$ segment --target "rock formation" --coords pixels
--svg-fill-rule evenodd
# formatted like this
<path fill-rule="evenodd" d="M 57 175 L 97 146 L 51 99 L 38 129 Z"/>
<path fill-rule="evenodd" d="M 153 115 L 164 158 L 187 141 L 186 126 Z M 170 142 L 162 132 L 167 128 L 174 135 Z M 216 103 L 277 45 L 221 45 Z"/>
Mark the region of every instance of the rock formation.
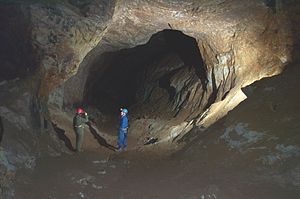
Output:
<path fill-rule="evenodd" d="M 242 1 L 184 1 L 120 1 L 114 2 L 94 1 L 76 9 L 67 5 L 48 7 L 37 5 L 29 6 L 33 26 L 32 41 L 37 46 L 38 52 L 42 52 L 40 63 L 44 75 L 39 92 L 41 96 L 56 95 L 48 103 L 60 108 L 69 107 L 75 103 L 85 101 L 89 103 L 91 99 L 105 98 L 109 95 L 110 99 L 115 98 L 117 105 L 135 105 L 132 114 L 134 118 L 132 131 L 142 131 L 134 127 L 140 123 L 147 123 L 146 127 L 153 124 L 164 127 L 157 132 L 150 132 L 145 129 L 141 132 L 157 136 L 162 140 L 168 140 L 182 136 L 191 129 L 194 125 L 206 127 L 213 123 L 247 97 L 239 89 L 261 78 L 279 74 L 290 59 L 291 43 L 291 33 L 281 3 L 270 8 L 268 3 L 261 1 L 248 2 Z M 158 107 L 154 105 L 156 101 L 148 102 L 147 107 L 156 107 L 150 116 L 140 110 L 145 109 L 137 103 L 145 104 L 147 96 L 152 91 L 151 95 L 157 95 L 156 100 L 168 96 L 167 92 L 174 92 L 165 103 Z M 171 112 L 167 117 L 156 120 L 156 116 L 160 115 L 169 106 Z M 111 85 L 121 84 L 126 93 L 132 92 L 131 96 L 121 93 Z M 92 96 L 94 91 L 106 93 L 103 97 Z M 138 81 L 145 88 L 133 88 Z M 151 76 L 148 71 L 157 72 L 156 78 Z M 102 84 L 109 89 L 110 94 L 101 88 Z M 141 74 L 146 75 L 141 81 L 136 78 Z M 163 79 L 165 85 L 159 85 L 159 77 Z M 137 98 L 136 90 L 145 98 Z M 129 78 L 120 79 L 121 73 Z M 98 108 L 106 104 L 97 104 Z M 139 68 L 140 74 L 134 67 Z M 131 100 L 138 103 L 127 102 Z"/>
<path fill-rule="evenodd" d="M 160 145 L 169 144 L 166 148 L 173 149 L 195 126 L 202 131 L 224 116 L 246 98 L 242 88 L 260 79 L 280 74 L 293 57 L 292 46 L 299 43 L 297 36 L 297 17 L 289 18 L 296 9 L 297 1 L 265 0 L 244 1 L 208 0 L 86 0 L 82 1 L 70 0 L 17 1 L 12 0 L 0 4 L 0 39 L 1 43 L 0 52 L 1 65 L 0 86 L 1 90 L 0 121 L 0 140 L 1 144 L 0 157 L 1 175 L 9 182 L 18 167 L 34 167 L 35 158 L 39 155 L 40 139 L 44 140 L 47 152 L 57 154 L 62 150 L 56 135 L 72 137 L 72 128 L 71 119 L 75 106 L 82 105 L 93 115 L 99 126 L 107 127 L 104 137 L 111 140 L 118 110 L 122 106 L 128 106 L 130 113 L 130 131 L 136 142 L 136 147 L 144 147 L 145 139 L 153 137 Z M 8 198 L 14 194 L 1 187 L 0 193 Z"/>

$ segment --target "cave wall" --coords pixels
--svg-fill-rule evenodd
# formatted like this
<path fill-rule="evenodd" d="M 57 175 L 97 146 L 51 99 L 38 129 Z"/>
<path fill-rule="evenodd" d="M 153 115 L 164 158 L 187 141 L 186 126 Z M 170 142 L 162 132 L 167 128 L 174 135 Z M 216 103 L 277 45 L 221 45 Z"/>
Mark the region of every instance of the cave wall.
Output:
<path fill-rule="evenodd" d="M 0 117 L 0 170 L 1 180 L 0 195 L 9 198 L 13 197 L 11 186 L 16 170 L 22 168 L 35 168 L 35 161 L 41 151 L 37 145 L 45 145 L 45 150 L 56 155 L 62 150 L 49 145 L 49 139 L 44 139 L 39 128 L 43 128 L 40 122 L 45 119 L 40 113 L 45 111 L 39 109 L 36 96 L 45 97 L 49 107 L 50 114 L 74 103 L 82 101 L 88 75 L 97 69 L 109 67 L 109 58 L 107 53 L 144 44 L 156 33 L 165 29 L 178 30 L 196 39 L 200 51 L 208 70 L 208 82 L 207 91 L 203 93 L 199 80 L 196 81 L 191 71 L 184 70 L 172 79 L 172 83 L 178 90 L 175 104 L 182 102 L 196 112 L 191 115 L 179 117 L 184 119 L 174 123 L 156 122 L 151 118 L 145 123 L 136 122 L 136 126 L 145 125 L 153 134 L 163 131 L 167 132 L 162 139 L 168 141 L 184 135 L 193 125 L 206 126 L 214 122 L 246 97 L 240 88 L 262 78 L 279 74 L 290 60 L 290 52 L 294 42 L 297 46 L 293 52 L 294 59 L 300 58 L 296 53 L 299 48 L 299 6 L 296 0 L 280 1 L 270 1 L 256 0 L 252 1 L 192 0 L 181 1 L 177 0 L 168 1 L 158 0 L 134 0 L 130 1 L 90 0 L 83 4 L 78 4 L 74 1 L 46 1 L 20 1 L 10 0 L 19 4 L 0 4 L 0 38 L 1 44 L 0 51 L 1 69 L 0 82 L 1 96 Z M 169 66 L 183 63 L 179 61 L 172 63 L 176 56 L 171 56 L 171 60 L 164 60 Z M 187 90 L 194 93 L 190 99 L 184 97 Z M 179 87 L 185 81 L 192 82 L 186 87 Z M 154 77 L 148 76 L 145 81 L 153 81 Z M 183 110 L 174 105 L 173 110 Z M 207 104 L 212 105 L 205 110 Z M 11 81 L 17 77 L 22 78 Z M 48 137 L 52 135 L 44 133 Z"/>
<path fill-rule="evenodd" d="M 61 104 L 57 107 L 63 107 L 62 102 L 69 106 L 74 103 L 82 100 L 84 93 L 84 86 L 89 73 L 95 67 L 106 67 L 105 63 L 101 63 L 105 52 L 111 52 L 126 48 L 130 48 L 146 43 L 152 35 L 165 29 L 172 29 L 181 31 L 185 34 L 196 39 L 200 51 L 208 70 L 208 80 L 207 91 L 203 93 L 201 86 L 194 85 L 194 99 L 201 99 L 190 103 L 192 105 L 199 102 L 200 110 L 187 120 L 187 126 L 194 118 L 196 125 L 206 127 L 213 123 L 246 98 L 240 88 L 260 79 L 274 75 L 279 74 L 290 59 L 290 55 L 292 40 L 289 24 L 285 16 L 284 10 L 274 8 L 264 1 L 257 0 L 252 2 L 244 1 L 174 1 L 170 2 L 164 1 L 118 1 L 114 4 L 103 4 L 107 9 L 99 15 L 84 15 L 67 6 L 52 7 L 51 9 L 37 5 L 30 6 L 33 19 L 34 28 L 33 41 L 38 45 L 40 50 L 44 52 L 40 63 L 46 69 L 40 93 L 47 96 L 56 87 L 63 84 L 56 92 L 61 92 L 59 96 L 51 100 L 51 104 Z M 49 23 L 56 27 L 50 31 L 43 24 Z M 52 35 L 55 39 L 54 43 L 48 42 Z M 64 27 L 64 23 L 69 24 L 68 28 Z M 96 10 L 97 6 L 89 5 Z M 101 20 L 103 16 L 111 16 Z M 56 22 L 62 19 L 61 23 Z"/>
<path fill-rule="evenodd" d="M 279 1 L 272 3 L 261 0 L 250 1 L 210 1 L 206 0 L 196 1 L 189 0 L 185 1 L 148 1 L 144 0 L 126 1 L 91 0 L 79 5 L 72 1 L 59 1 L 49 4 L 35 2 L 22 5 L 24 12 L 29 16 L 31 31 L 31 43 L 36 50 L 40 83 L 39 96 L 47 102 L 52 113 L 52 107 L 61 109 L 65 106 L 69 106 L 83 99 L 86 80 L 89 74 L 98 67 L 110 67 L 105 63 L 101 63 L 106 52 L 111 52 L 144 44 L 156 33 L 165 29 L 172 29 L 181 31 L 196 40 L 207 69 L 208 84 L 205 93 L 199 82 L 195 81 L 179 93 L 186 105 L 197 112 L 189 117 L 186 112 L 184 121 L 190 130 L 190 124 L 207 127 L 229 111 L 245 98 L 240 88 L 264 77 L 279 74 L 290 59 L 292 38 L 284 7 Z M 173 77 L 172 83 L 177 84 L 182 83 L 183 79 Z M 193 95 L 187 95 L 185 91 L 192 91 Z"/>
<path fill-rule="evenodd" d="M 47 96 L 52 90 L 75 74 L 76 74 L 79 65 L 88 52 L 98 44 L 106 30 L 106 22 L 109 18 L 111 10 L 109 8 L 111 3 L 108 1 L 102 1 L 107 7 L 99 7 L 95 10 L 91 9 L 87 9 L 87 13 L 83 13 L 75 7 L 65 5 L 52 5 L 34 4 L 29 6 L 29 11 L 31 15 L 31 23 L 34 24 L 32 38 L 33 45 L 37 46 L 40 53 L 40 64 L 43 71 L 40 93 L 41 96 Z M 95 13 L 99 13 L 99 15 L 94 15 Z"/>
<path fill-rule="evenodd" d="M 96 45 L 103 50 L 103 45 L 109 46 L 109 51 L 132 47 L 145 43 L 154 33 L 171 27 L 197 39 L 206 63 L 211 69 L 219 63 L 217 56 L 224 59 L 232 54 L 234 55 L 234 67 L 239 68 L 240 73 L 249 74 L 241 80 L 242 84 L 248 84 L 253 81 L 251 75 L 260 78 L 281 72 L 283 64 L 289 60 L 288 35 L 289 30 L 285 28 L 281 13 L 274 13 L 261 1 L 245 2 L 247 1 L 219 2 L 202 1 L 198 2 L 188 1 L 184 2 L 174 1 L 170 3 L 162 1 L 118 1 L 114 8 L 107 13 L 112 15 L 111 20 L 102 22 L 100 17 L 107 16 L 106 12 L 100 12 L 100 15 L 84 17 L 66 6 L 62 6 L 49 9 L 38 5 L 31 6 L 32 22 L 35 26 L 33 39 L 44 53 L 41 64 L 48 67 L 47 71 L 53 75 L 47 74 L 53 84 L 48 90 L 65 81 L 76 73 L 83 58 Z M 49 30 L 42 26 L 44 21 L 53 25 L 53 29 Z M 70 34 L 75 31 L 79 34 Z M 51 41 L 55 43 L 50 45 Z"/>

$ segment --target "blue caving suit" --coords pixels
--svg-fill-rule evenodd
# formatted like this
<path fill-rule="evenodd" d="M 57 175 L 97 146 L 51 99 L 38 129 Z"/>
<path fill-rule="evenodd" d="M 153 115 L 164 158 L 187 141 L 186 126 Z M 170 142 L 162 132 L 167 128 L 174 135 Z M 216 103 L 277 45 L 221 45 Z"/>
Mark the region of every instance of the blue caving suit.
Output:
<path fill-rule="evenodd" d="M 123 149 L 121 148 L 126 149 L 127 145 L 127 140 L 126 142 L 127 137 L 128 123 L 128 119 L 127 114 L 121 117 L 121 119 L 119 132 L 118 143 L 118 149 L 120 150 Z"/>

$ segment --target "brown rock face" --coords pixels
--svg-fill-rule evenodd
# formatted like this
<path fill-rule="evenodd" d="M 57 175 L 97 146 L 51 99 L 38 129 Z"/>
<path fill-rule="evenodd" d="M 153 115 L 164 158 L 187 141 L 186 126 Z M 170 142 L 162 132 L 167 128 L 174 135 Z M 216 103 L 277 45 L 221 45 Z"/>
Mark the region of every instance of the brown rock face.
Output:
<path fill-rule="evenodd" d="M 261 1 L 170 1 L 124 1 L 115 2 L 108 1 L 95 1 L 82 5 L 67 4 L 49 7 L 38 5 L 29 6 L 33 28 L 32 40 L 41 53 L 41 66 L 44 70 L 44 76 L 42 80 L 40 94 L 48 96 L 52 92 L 50 104 L 68 107 L 81 101 L 99 108 L 103 112 L 115 112 L 119 106 L 129 106 L 133 119 L 132 131 L 139 136 L 153 135 L 163 141 L 181 137 L 195 125 L 206 127 L 213 123 L 247 97 L 239 89 L 261 78 L 279 74 L 290 59 L 291 34 L 283 11 L 285 5 Z M 141 123 L 146 123 L 145 128 L 140 129 Z M 147 127 L 156 126 L 152 131 Z M 59 89 L 54 90 L 58 85 Z"/>
<path fill-rule="evenodd" d="M 207 127 L 220 118 L 246 98 L 241 88 L 259 79 L 279 74 L 290 59 L 292 37 L 283 2 L 257 0 L 253 1 L 191 0 L 181 1 L 177 0 L 167 1 L 159 0 L 151 1 L 145 0 L 119 1 L 95 0 L 78 2 L 70 0 L 56 5 L 29 4 L 21 11 L 30 15 L 31 41 L 37 50 L 41 77 L 39 95 L 47 100 L 52 118 L 54 112 L 61 111 L 83 103 L 100 111 L 102 118 L 108 118 L 122 106 L 129 107 L 132 119 L 132 134 L 142 138 L 149 136 L 157 137 L 160 142 L 179 139 L 195 126 Z M 55 118 L 55 122 L 59 123 L 60 119 Z"/>
<path fill-rule="evenodd" d="M 292 58 L 299 61 L 299 6 L 297 0 L 226 0 L 41 0 L 10 0 L 0 4 L 0 141 L 0 198 L 14 198 L 13 182 L 19 168 L 34 169 L 38 157 L 46 153 L 55 156 L 60 155 L 62 151 L 71 153 L 75 139 L 72 122 L 75 107 L 83 106 L 97 123 L 96 128 L 86 128 L 85 140 L 83 148 L 88 150 L 95 149 L 106 154 L 111 153 L 116 142 L 119 120 L 117 116 L 119 108 L 126 106 L 129 110 L 130 127 L 128 141 L 129 152 L 124 154 L 131 154 L 131 150 L 165 149 L 178 150 L 181 143 L 187 142 L 186 151 L 179 151 L 185 158 L 190 156 L 200 161 L 186 168 L 194 178 L 203 178 L 193 174 L 196 169 L 206 173 L 207 179 L 212 179 L 210 173 L 205 170 L 211 167 L 216 168 L 218 177 L 223 163 L 243 167 L 248 164 L 258 172 L 257 164 L 264 164 L 268 167 L 280 164 L 280 172 L 287 171 L 282 180 L 295 185 L 295 190 L 299 190 L 299 151 L 298 140 L 299 119 L 297 102 L 291 103 L 288 98 L 298 99 L 297 86 L 299 71 L 291 67 L 285 75 L 255 83 L 246 93 L 250 99 L 211 128 L 207 129 L 247 97 L 241 89 L 257 80 L 279 74 Z M 186 178 L 178 178 L 177 182 L 190 180 L 189 174 Z M 269 174 L 261 169 L 262 177 Z M 185 164 L 180 158 L 179 168 Z M 246 188 L 250 183 L 243 178 Z M 280 182 L 280 176 L 276 175 L 274 179 Z M 261 113 L 263 117 L 257 117 L 257 112 Z M 252 174 L 244 170 L 252 179 Z M 233 175 L 237 166 L 233 166 Z"/>

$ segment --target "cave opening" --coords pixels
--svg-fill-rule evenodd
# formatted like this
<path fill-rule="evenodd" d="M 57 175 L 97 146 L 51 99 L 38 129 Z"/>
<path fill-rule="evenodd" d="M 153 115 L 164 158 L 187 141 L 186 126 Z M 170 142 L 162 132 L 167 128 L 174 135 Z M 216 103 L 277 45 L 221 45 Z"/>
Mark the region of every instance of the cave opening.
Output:
<path fill-rule="evenodd" d="M 97 108 L 103 115 L 115 117 L 120 107 L 127 107 L 133 113 L 135 118 L 145 117 L 170 119 L 176 117 L 182 100 L 178 98 L 188 98 L 188 95 L 183 96 L 179 94 L 184 86 L 192 82 L 199 81 L 204 91 L 206 89 L 207 79 L 207 69 L 203 61 L 196 39 L 187 35 L 177 30 L 163 30 L 153 35 L 146 44 L 137 46 L 129 49 L 124 49 L 114 52 L 108 52 L 101 55 L 101 63 L 95 63 L 90 69 L 87 79 L 84 95 L 84 104 Z"/>

